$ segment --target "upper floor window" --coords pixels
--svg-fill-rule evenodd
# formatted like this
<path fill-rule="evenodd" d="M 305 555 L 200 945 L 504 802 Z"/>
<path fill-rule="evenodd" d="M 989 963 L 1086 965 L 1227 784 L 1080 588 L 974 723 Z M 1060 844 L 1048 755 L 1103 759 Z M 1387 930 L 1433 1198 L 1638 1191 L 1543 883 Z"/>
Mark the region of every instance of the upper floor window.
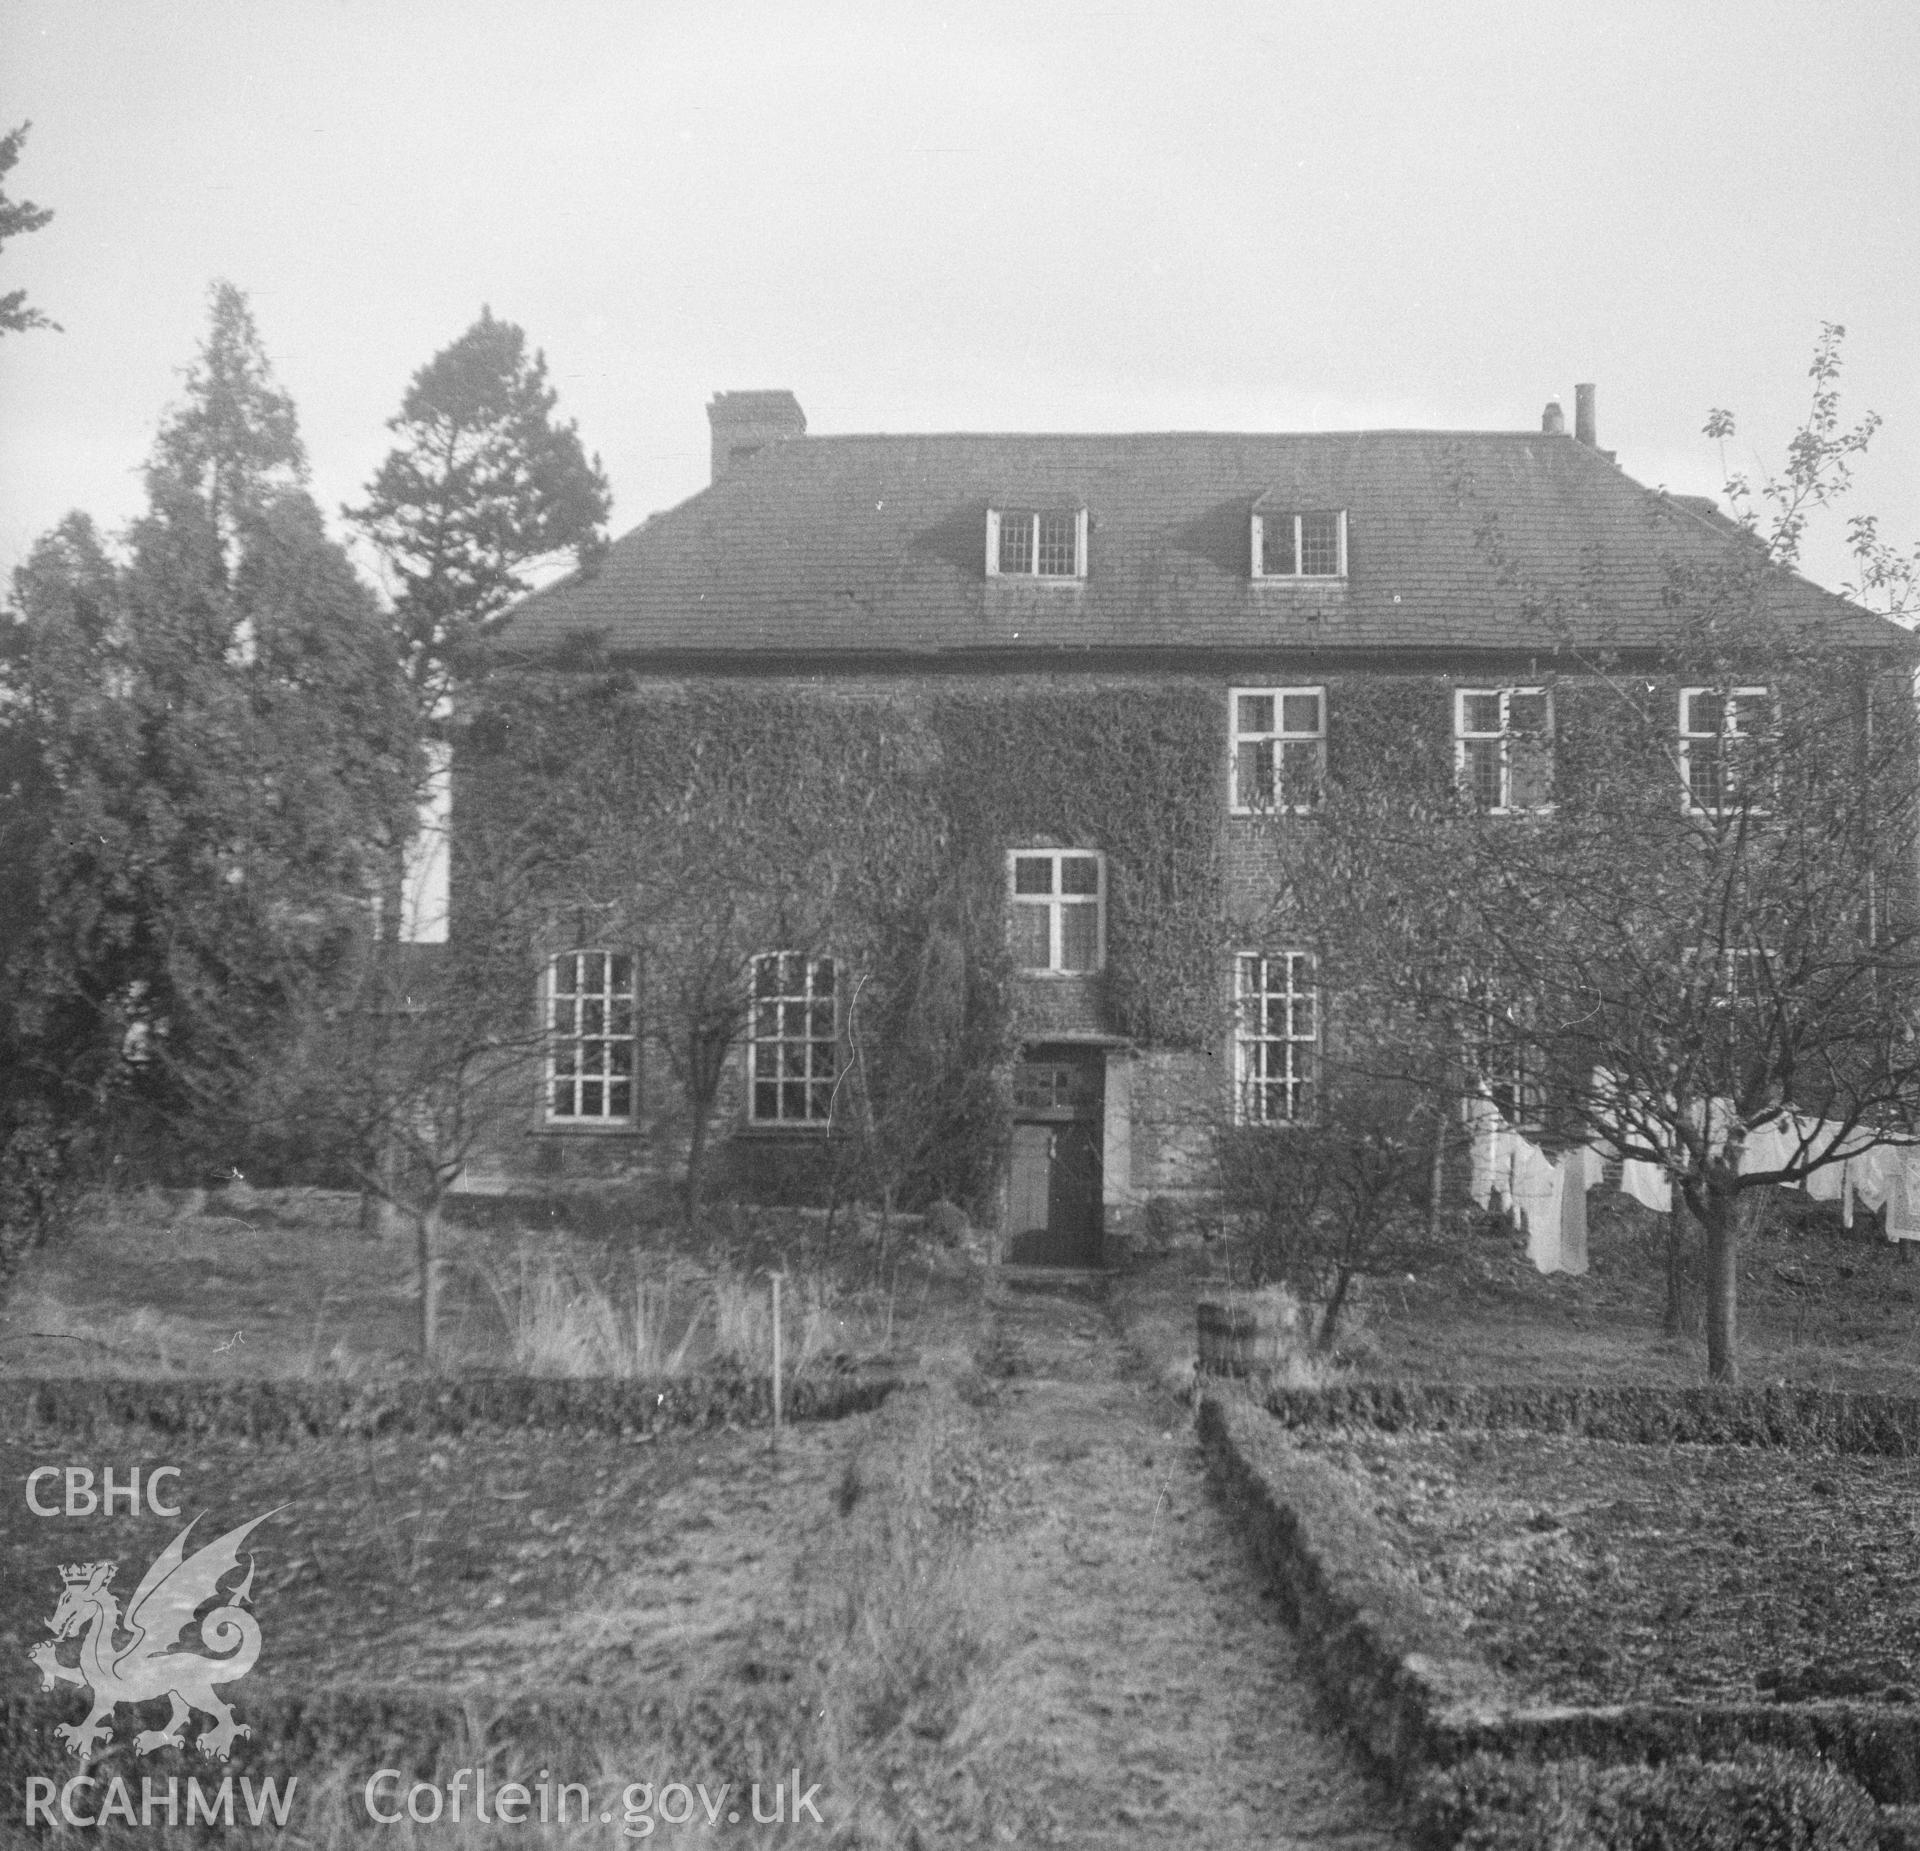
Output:
<path fill-rule="evenodd" d="M 1318 802 L 1324 776 L 1326 735 L 1324 687 L 1231 689 L 1232 736 L 1231 807 L 1237 815 L 1268 810 L 1306 811 Z"/>
<path fill-rule="evenodd" d="M 749 1037 L 749 1119 L 751 1123 L 826 1127 L 830 1121 L 834 1086 L 838 1072 L 837 974 L 834 959 L 784 951 L 757 955 L 752 959 Z"/>
<path fill-rule="evenodd" d="M 1680 693 L 1680 752 L 1687 806 L 1696 813 L 1719 816 L 1744 808 L 1756 814 L 1768 797 L 1768 771 L 1762 759 L 1775 718 L 1771 692 L 1762 686 L 1725 689 L 1685 688 Z"/>
<path fill-rule="evenodd" d="M 635 1070 L 635 961 L 629 954 L 584 950 L 558 954 L 548 966 L 548 1119 L 555 1122 L 601 1123 L 628 1121 L 633 1117 Z"/>
<path fill-rule="evenodd" d="M 1087 518 L 1086 509 L 994 510 L 988 513 L 986 568 L 988 575 L 1069 581 L 1086 577 L 1087 543 Z"/>
<path fill-rule="evenodd" d="M 1345 511 L 1284 512 L 1255 509 L 1252 518 L 1252 575 L 1257 579 L 1343 578 L 1347 572 L 1347 519 Z"/>
<path fill-rule="evenodd" d="M 1240 953 L 1235 960 L 1235 1108 L 1238 1121 L 1245 1124 L 1292 1123 L 1313 1117 L 1319 1040 L 1318 997 L 1314 958 L 1307 952 L 1285 951 L 1274 953 Z"/>
<path fill-rule="evenodd" d="M 1499 814 L 1540 809 L 1550 801 L 1552 769 L 1552 709 L 1550 693 L 1540 688 L 1457 689 L 1455 697 L 1455 745 L 1457 773 L 1463 792 L 1478 810 Z"/>
<path fill-rule="evenodd" d="M 1010 886 L 1010 944 L 1016 969 L 1027 974 L 1074 974 L 1098 971 L 1104 963 L 1105 864 L 1103 855 L 1093 852 L 1049 849 L 1012 851 L 1009 856 Z"/>

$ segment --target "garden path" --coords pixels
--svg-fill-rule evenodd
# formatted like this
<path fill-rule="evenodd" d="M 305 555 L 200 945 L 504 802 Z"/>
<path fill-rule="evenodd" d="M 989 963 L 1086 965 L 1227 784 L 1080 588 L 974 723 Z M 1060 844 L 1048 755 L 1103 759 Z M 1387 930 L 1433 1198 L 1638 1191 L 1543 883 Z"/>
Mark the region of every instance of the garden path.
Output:
<path fill-rule="evenodd" d="M 1294 1642 L 1229 1516 L 1210 1491 L 1189 1415 L 1127 1349 L 1096 1297 L 1099 1282 L 1004 1276 L 994 1294 L 981 1437 L 1024 1480 L 1025 1512 L 999 1554 L 998 1602 L 1011 1647 L 986 1675 L 948 1749 L 965 1760 L 976 1806 L 1002 1842 L 1072 1846 L 1334 1847 L 1370 1851 L 1403 1844 L 1392 1804 L 1325 1716 Z"/>

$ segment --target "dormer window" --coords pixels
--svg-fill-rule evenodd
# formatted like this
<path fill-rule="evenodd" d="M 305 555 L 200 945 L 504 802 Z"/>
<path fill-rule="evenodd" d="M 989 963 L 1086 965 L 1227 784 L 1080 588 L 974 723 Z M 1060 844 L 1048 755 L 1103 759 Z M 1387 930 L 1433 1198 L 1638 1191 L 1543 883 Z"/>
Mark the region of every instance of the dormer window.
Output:
<path fill-rule="evenodd" d="M 1251 571 L 1256 580 L 1342 579 L 1347 575 L 1347 518 L 1344 510 L 1301 511 L 1293 512 L 1255 508 L 1251 522 Z"/>
<path fill-rule="evenodd" d="M 989 576 L 1021 577 L 1060 582 L 1078 581 L 1086 576 L 1087 542 L 1087 514 L 1085 509 L 991 510 L 988 514 L 986 569 Z"/>

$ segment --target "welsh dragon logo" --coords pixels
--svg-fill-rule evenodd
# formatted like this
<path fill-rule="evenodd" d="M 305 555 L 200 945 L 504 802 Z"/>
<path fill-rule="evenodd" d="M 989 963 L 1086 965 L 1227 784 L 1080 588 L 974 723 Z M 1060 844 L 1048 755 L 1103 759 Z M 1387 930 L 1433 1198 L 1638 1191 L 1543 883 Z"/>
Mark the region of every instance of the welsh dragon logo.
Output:
<path fill-rule="evenodd" d="M 195 1738 L 200 1754 L 225 1761 L 236 1738 L 252 1734 L 213 1689 L 244 1677 L 259 1659 L 260 1626 L 245 1608 L 251 1597 L 254 1569 L 251 1556 L 239 1587 L 222 1596 L 219 1584 L 240 1568 L 239 1547 L 254 1528 L 278 1511 L 269 1511 L 187 1555 L 184 1547 L 198 1517 L 184 1527 L 148 1569 L 122 1612 L 110 1587 L 118 1565 L 110 1560 L 63 1565 L 61 1598 L 47 1624 L 53 1636 L 29 1652 L 47 1691 L 60 1682 L 80 1685 L 92 1694 L 93 1709 L 82 1724 L 55 1726 L 71 1753 L 84 1758 L 111 1739 L 115 1708 L 167 1696 L 173 1708 L 164 1728 L 137 1733 L 133 1746 L 143 1756 L 165 1746 L 184 1747 L 183 1730 L 196 1710 L 213 1719 Z M 200 1640 L 219 1657 L 205 1656 L 180 1644 L 181 1636 L 202 1606 L 216 1597 L 222 1602 L 200 1619 Z M 59 1662 L 60 1644 L 81 1635 L 77 1665 Z"/>

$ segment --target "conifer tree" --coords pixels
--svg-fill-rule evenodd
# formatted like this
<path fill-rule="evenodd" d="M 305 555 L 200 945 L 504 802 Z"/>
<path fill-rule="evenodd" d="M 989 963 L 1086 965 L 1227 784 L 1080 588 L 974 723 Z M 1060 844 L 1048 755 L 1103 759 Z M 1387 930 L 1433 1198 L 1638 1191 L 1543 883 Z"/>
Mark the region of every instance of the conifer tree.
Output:
<path fill-rule="evenodd" d="M 5 952 L 13 1072 L 59 1124 L 119 1135 L 142 1123 L 180 1153 L 237 1107 L 244 1045 L 271 1036 L 294 970 L 322 965 L 358 932 L 412 792 L 414 747 L 404 691 L 378 609 L 303 489 L 304 462 L 291 403 L 276 385 L 242 294 L 222 283 L 213 290 L 211 327 L 180 406 L 163 422 L 147 472 L 148 509 L 116 552 L 77 514 L 39 544 L 17 577 L 4 674 L 15 739 L 27 739 L 32 806 L 17 810 L 29 921 Z"/>
<path fill-rule="evenodd" d="M 14 200 L 0 190 L 0 246 L 15 237 L 41 230 L 53 217 L 52 210 L 26 200 Z M 24 288 L 0 294 L 0 333 L 22 332 L 38 328 L 59 329 L 41 310 L 28 305 Z M 0 136 L 0 181 L 16 165 L 30 125 L 25 122 Z"/>
<path fill-rule="evenodd" d="M 366 504 L 345 511 L 376 547 L 393 579 L 395 622 L 417 709 L 427 719 L 441 712 L 457 662 L 487 620 L 527 591 L 538 568 L 571 555 L 576 567 L 589 567 L 603 548 L 611 493 L 597 457 L 588 460 L 572 421 L 558 422 L 543 353 L 529 353 L 523 330 L 483 309 L 480 320 L 416 372 L 390 428 L 400 439 L 369 484 Z"/>

